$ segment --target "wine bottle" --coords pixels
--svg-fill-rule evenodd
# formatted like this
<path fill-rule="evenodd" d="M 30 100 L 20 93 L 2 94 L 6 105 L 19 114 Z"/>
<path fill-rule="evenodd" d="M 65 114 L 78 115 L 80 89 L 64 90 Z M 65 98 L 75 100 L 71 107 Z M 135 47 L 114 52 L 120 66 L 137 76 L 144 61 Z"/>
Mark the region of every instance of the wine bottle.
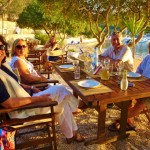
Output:
<path fill-rule="evenodd" d="M 127 90 L 128 86 L 127 72 L 127 70 L 124 70 L 122 79 L 120 83 L 120 86 L 121 90 Z"/>

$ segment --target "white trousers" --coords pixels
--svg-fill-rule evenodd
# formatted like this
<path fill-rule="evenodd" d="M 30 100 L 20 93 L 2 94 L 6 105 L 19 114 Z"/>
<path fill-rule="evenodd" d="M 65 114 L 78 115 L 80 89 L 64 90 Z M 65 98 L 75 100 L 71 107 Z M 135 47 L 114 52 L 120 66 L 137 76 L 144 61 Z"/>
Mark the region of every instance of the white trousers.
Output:
<path fill-rule="evenodd" d="M 36 93 L 32 96 L 39 96 L 45 94 L 50 94 L 50 98 L 58 102 L 58 105 L 54 107 L 54 111 L 55 111 L 57 115 L 56 116 L 56 120 L 57 120 L 59 124 L 63 134 L 64 134 L 66 138 L 71 138 L 73 135 L 73 131 L 75 131 L 78 129 L 77 126 L 77 125 L 73 117 L 72 112 L 76 111 L 76 110 L 78 106 L 78 100 L 73 96 L 71 92 L 66 89 L 63 85 L 54 85 L 56 86 L 52 86 L 45 90 L 38 93 Z M 40 114 L 44 114 L 50 112 L 50 109 L 46 107 L 47 108 L 42 108 L 32 109 L 24 111 L 16 111 L 11 114 L 10 115 L 11 118 L 25 118 L 29 116 Z"/>

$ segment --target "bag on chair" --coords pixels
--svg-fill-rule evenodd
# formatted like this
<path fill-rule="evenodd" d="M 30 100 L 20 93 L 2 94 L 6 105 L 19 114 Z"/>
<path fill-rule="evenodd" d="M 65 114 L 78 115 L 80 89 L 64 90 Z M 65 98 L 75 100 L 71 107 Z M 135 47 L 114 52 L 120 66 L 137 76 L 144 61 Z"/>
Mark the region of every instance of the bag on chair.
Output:
<path fill-rule="evenodd" d="M 0 150 L 15 150 L 15 136 L 16 130 L 13 128 L 9 126 L 5 126 L 5 127 L 0 128 Z"/>

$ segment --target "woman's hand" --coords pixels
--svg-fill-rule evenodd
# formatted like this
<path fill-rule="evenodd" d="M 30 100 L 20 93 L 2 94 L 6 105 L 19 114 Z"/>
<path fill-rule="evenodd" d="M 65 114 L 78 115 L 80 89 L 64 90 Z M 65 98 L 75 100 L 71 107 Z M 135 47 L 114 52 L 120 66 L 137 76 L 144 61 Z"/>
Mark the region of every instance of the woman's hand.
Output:
<path fill-rule="evenodd" d="M 43 94 L 45 95 L 41 95 L 43 101 L 52 101 L 51 97 L 50 99 L 50 94 Z"/>
<path fill-rule="evenodd" d="M 37 93 L 41 91 L 37 88 L 35 88 L 31 90 L 35 93 Z"/>
<path fill-rule="evenodd" d="M 43 76 L 41 76 L 41 81 L 48 81 L 48 79 Z"/>

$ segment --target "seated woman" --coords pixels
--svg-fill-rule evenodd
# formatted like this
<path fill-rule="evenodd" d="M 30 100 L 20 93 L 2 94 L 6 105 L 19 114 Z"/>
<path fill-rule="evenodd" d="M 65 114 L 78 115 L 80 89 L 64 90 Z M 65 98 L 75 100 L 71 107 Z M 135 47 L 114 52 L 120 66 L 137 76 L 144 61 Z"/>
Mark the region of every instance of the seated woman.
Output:
<path fill-rule="evenodd" d="M 59 49 L 58 46 L 58 42 L 57 44 L 55 36 L 52 36 L 48 42 L 46 43 L 44 47 L 47 51 L 44 53 L 43 52 L 42 58 L 44 62 L 48 60 L 49 61 L 56 61 L 60 59 L 60 57 L 58 56 L 48 56 L 50 50 L 51 51 L 58 50 Z"/>
<path fill-rule="evenodd" d="M 36 88 L 32 88 L 31 86 L 22 84 L 23 85 L 19 85 L 17 76 L 14 74 L 11 68 L 8 64 L 5 63 L 6 57 L 6 52 L 8 52 L 7 48 L 7 44 L 3 36 L 0 36 L 0 105 L 7 108 L 11 108 L 21 106 L 27 104 L 32 103 L 43 100 L 53 100 L 58 102 L 58 105 L 54 108 L 57 113 L 56 118 L 64 135 L 65 135 L 67 142 L 67 143 L 71 143 L 73 141 L 81 142 L 85 140 L 84 139 L 77 131 L 78 129 L 75 121 L 73 117 L 72 112 L 76 110 L 78 105 L 78 100 L 65 88 L 61 85 L 58 85 L 50 87 L 46 90 L 42 91 Z M 49 108 L 43 108 L 39 109 L 32 109 L 32 113 L 30 110 L 22 111 L 14 111 L 16 112 L 10 114 L 11 119 L 12 118 L 19 118 L 23 117 L 25 118 L 32 115 L 46 113 L 50 111 Z M 27 46 L 22 44 L 24 43 L 20 43 L 19 42 L 20 46 L 18 50 L 16 46 L 15 48 L 19 51 L 22 51 Z M 24 90 L 26 89 L 30 90 L 32 89 L 34 93 L 31 98 L 31 96 Z"/>
<path fill-rule="evenodd" d="M 48 81 L 47 78 L 46 78 L 40 74 L 36 72 L 36 70 L 34 68 L 33 64 L 26 60 L 26 57 L 28 53 L 28 50 L 26 41 L 22 39 L 16 39 L 13 44 L 11 55 L 12 56 L 11 63 L 10 65 L 12 69 L 18 68 L 19 73 L 21 77 L 21 82 L 24 83 L 32 83 L 42 81 Z"/>

